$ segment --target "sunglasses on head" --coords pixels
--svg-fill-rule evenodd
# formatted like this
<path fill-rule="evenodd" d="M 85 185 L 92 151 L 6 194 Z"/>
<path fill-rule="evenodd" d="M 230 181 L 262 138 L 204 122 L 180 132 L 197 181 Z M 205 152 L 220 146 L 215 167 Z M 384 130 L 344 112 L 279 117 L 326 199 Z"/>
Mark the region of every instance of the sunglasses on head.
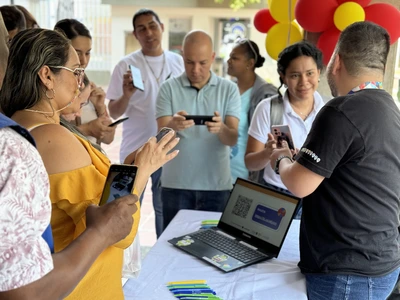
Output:
<path fill-rule="evenodd" d="M 256 63 L 258 59 L 258 56 L 253 46 L 251 41 L 247 38 L 238 38 L 236 41 L 237 44 L 243 44 L 247 43 L 249 46 L 254 55 Z"/>

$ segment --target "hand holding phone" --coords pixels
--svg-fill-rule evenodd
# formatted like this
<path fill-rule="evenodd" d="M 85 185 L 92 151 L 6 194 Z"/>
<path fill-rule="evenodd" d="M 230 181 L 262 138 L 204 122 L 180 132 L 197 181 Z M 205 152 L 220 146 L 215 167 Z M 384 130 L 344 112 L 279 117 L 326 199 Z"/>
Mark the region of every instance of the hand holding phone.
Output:
<path fill-rule="evenodd" d="M 128 118 L 129 120 L 129 117 L 125 117 L 123 118 L 122 118 L 113 122 L 114 123 L 109 124 L 108 127 L 113 127 L 127 120 Z"/>
<path fill-rule="evenodd" d="M 144 91 L 144 87 L 143 80 L 142 78 L 140 69 L 135 67 L 136 66 L 130 65 L 129 66 L 131 73 L 131 75 L 133 80 L 132 83 L 134 87 L 142 91 Z"/>
<path fill-rule="evenodd" d="M 132 165 L 128 165 L 112 164 L 109 169 L 105 184 L 99 204 L 101 206 L 116 199 L 129 194 L 133 193 L 134 187 L 135 178 L 137 173 L 137 166 Z"/>
<path fill-rule="evenodd" d="M 294 150 L 296 150 L 295 149 L 289 125 L 275 125 L 271 126 L 271 131 L 277 143 L 277 147 L 282 147 L 282 141 L 286 141 L 288 145 L 289 149 Z"/>

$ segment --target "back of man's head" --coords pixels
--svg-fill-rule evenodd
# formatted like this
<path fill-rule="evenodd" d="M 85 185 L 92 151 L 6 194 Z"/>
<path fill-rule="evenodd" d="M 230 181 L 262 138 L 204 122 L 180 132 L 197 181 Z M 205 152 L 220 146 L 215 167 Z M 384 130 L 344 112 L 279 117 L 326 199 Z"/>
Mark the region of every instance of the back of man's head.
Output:
<path fill-rule="evenodd" d="M 358 76 L 365 72 L 375 72 L 384 73 L 385 68 L 390 47 L 390 39 L 387 31 L 383 28 L 371 22 L 356 22 L 346 28 L 341 34 L 335 50 L 335 54 L 338 54 L 343 62 L 349 75 L 354 76 Z"/>
<path fill-rule="evenodd" d="M 160 24 L 162 24 L 159 17 L 153 10 L 147 8 L 143 8 L 139 10 L 134 14 L 132 21 L 133 26 L 133 30 L 135 30 L 135 23 L 138 17 L 145 15 L 151 15 L 155 17 L 156 21 Z"/>

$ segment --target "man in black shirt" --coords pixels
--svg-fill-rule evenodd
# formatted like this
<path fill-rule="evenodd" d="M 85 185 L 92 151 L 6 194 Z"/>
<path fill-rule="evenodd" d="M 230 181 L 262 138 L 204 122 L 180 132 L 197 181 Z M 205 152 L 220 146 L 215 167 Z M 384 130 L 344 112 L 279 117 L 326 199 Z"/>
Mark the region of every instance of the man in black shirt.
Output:
<path fill-rule="evenodd" d="M 399 274 L 400 259 L 399 242 L 400 150 L 400 112 L 391 96 L 381 88 L 390 43 L 388 33 L 379 26 L 369 22 L 359 22 L 349 26 L 342 32 L 335 50 L 327 69 L 328 81 L 334 98 L 322 108 L 315 120 L 305 143 L 296 156 L 296 161 L 292 162 L 292 152 L 286 147 L 274 150 L 271 156 L 271 165 L 281 176 L 282 181 L 293 194 L 304 198 L 300 234 L 300 270 L 306 275 L 308 299 L 386 299 L 392 290 Z M 301 84 L 307 87 L 308 82 L 305 78 Z"/>

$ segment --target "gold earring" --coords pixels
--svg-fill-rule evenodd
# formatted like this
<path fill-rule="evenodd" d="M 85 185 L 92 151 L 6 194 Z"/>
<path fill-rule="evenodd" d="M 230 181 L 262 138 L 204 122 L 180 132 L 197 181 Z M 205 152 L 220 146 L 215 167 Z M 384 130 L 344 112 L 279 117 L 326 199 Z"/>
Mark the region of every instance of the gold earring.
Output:
<path fill-rule="evenodd" d="M 47 93 L 49 90 L 47 90 L 45 91 L 45 95 L 48 100 L 54 99 L 55 95 L 55 93 L 54 89 L 52 89 L 49 91 L 52 91 L 53 95 L 52 93 L 52 97 L 49 97 L 49 95 Z"/>

